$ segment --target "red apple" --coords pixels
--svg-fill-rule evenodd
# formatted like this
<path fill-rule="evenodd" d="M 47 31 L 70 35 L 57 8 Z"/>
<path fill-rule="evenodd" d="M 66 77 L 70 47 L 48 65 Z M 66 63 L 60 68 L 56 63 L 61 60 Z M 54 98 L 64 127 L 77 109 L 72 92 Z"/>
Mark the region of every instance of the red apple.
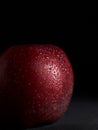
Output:
<path fill-rule="evenodd" d="M 9 49 L 1 56 L 0 61 L 0 122 L 6 123 L 10 123 L 14 122 L 15 124 L 19 123 L 21 126 L 28 127 L 34 127 L 38 125 L 43 124 L 51 123 L 55 121 L 61 117 L 63 113 L 67 110 L 68 105 L 72 96 L 74 79 L 72 67 L 65 53 L 58 47 L 54 45 L 49 44 L 45 45 L 45 44 L 41 45 L 37 44 L 36 45 L 32 44 L 28 45 L 20 45 L 14 46 Z"/>

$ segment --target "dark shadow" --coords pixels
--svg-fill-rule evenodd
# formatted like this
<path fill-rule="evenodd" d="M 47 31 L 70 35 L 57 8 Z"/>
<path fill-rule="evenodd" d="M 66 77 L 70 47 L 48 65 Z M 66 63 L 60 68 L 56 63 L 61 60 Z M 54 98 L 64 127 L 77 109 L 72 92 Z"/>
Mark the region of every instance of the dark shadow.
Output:
<path fill-rule="evenodd" d="M 8 130 L 6 129 L 13 130 L 24 130 L 24 128 L 22 128 L 22 127 L 18 125 L 14 125 L 13 123 L 13 125 L 5 124 L 1 124 L 0 126 L 0 130 Z"/>
<path fill-rule="evenodd" d="M 47 130 L 84 130 L 81 126 L 77 125 L 63 125 L 65 126 L 61 125 L 60 126 L 56 126 L 48 128 Z M 43 128 L 42 130 L 44 130 Z"/>
<path fill-rule="evenodd" d="M 37 128 L 26 129 L 29 130 L 85 130 L 83 126 L 79 125 L 81 126 L 77 125 L 72 125 L 68 124 L 70 125 L 57 125 L 53 126 L 55 125 L 51 126 L 53 125 L 40 127 L 36 129 Z"/>
<path fill-rule="evenodd" d="M 7 125 L 2 125 L 0 126 L 0 130 L 5 130 L 9 129 L 10 130 L 84 130 L 81 126 L 77 125 L 69 125 L 71 124 L 67 125 L 48 125 L 50 124 L 46 125 L 38 125 L 37 127 L 33 128 L 27 128 L 29 129 L 25 128 L 24 128 L 18 125 L 9 125 L 5 124 Z"/>

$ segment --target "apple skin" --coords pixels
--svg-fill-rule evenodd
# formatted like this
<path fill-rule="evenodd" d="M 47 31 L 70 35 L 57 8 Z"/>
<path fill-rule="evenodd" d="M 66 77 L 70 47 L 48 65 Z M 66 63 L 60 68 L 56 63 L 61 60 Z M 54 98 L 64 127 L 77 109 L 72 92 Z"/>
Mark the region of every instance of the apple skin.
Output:
<path fill-rule="evenodd" d="M 27 128 L 31 127 L 35 127 L 41 124 L 45 124 L 52 123 L 60 118 L 64 113 L 66 111 L 71 99 L 73 91 L 74 79 L 74 77 L 72 67 L 70 62 L 66 54 L 58 47 L 54 45 L 50 44 L 30 44 L 28 45 L 17 45 L 10 48 L 1 56 L 0 61 L 0 121 L 4 124 L 6 123 L 11 124 L 9 123 L 19 124 L 19 125 Z"/>

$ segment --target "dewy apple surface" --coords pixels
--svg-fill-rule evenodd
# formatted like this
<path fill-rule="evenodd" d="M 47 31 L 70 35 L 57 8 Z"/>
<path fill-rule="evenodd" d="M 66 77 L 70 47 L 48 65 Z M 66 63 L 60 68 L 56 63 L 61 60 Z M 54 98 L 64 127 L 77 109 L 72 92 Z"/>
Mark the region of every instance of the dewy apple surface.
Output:
<path fill-rule="evenodd" d="M 0 121 L 4 121 L 8 122 L 13 120 L 13 123 L 17 118 L 18 124 L 19 123 L 25 127 L 29 127 L 36 126 L 40 124 L 44 124 L 51 123 L 59 119 L 66 110 L 70 102 L 73 91 L 74 77 L 72 67 L 70 62 L 68 59 L 67 55 L 58 47 L 54 45 L 49 44 L 37 45 L 39 44 L 28 45 L 20 45 L 14 46 L 5 51 L 0 60 L 0 68 L 2 71 L 2 73 L 0 73 L 0 77 L 4 76 L 0 80 L 0 106 L 2 106 L 0 109 Z M 6 63 L 6 67 L 4 69 L 4 67 L 5 62 Z M 2 118 L 6 119 L 7 120 L 2 120 Z"/>

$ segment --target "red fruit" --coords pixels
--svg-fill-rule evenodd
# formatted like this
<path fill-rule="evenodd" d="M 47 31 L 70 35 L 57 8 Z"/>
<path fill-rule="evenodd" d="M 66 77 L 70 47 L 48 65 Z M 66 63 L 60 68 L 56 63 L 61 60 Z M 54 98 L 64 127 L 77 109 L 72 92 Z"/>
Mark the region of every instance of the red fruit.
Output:
<path fill-rule="evenodd" d="M 65 53 L 59 48 L 55 46 L 50 44 L 45 45 L 41 45 L 35 44 L 37 45 L 22 45 L 14 46 L 9 49 L 1 56 L 0 63 L 0 121 L 9 123 L 13 123 L 17 124 L 17 123 L 23 126 L 28 127 L 36 126 L 40 124 L 44 124 L 51 123 L 55 121 L 61 117 L 61 116 L 66 110 L 71 98 L 73 90 L 73 74 L 72 67 Z"/>

